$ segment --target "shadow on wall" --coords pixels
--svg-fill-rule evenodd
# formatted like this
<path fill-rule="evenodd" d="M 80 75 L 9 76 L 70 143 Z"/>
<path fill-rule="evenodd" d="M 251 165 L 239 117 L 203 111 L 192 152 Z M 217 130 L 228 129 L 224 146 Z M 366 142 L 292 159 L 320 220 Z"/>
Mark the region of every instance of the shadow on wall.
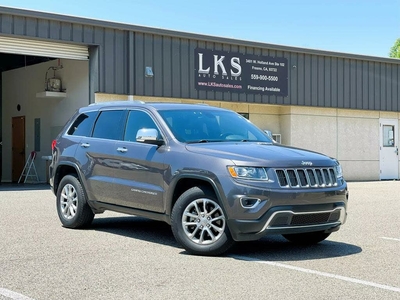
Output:
<path fill-rule="evenodd" d="M 0 75 L 0 185 L 1 183 L 2 176 L 3 164 L 3 150 L 2 152 L 3 144 L 3 136 L 2 138 L 3 132 L 3 101 L 2 94 L 3 96 L 2 87 L 3 86 L 1 78 L 2 78 L 1 73 Z"/>
<path fill-rule="evenodd" d="M 2 138 L 0 134 L 0 183 L 1 185 L 2 177 Z M 0 132 L 1 130 L 1 122 L 0 124 Z"/>

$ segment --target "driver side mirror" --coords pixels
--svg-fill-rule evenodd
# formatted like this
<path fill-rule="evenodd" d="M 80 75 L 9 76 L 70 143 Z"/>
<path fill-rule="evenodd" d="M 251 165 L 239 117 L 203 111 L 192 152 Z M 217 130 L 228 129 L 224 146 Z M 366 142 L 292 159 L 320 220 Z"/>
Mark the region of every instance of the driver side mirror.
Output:
<path fill-rule="evenodd" d="M 141 128 L 143 129 L 139 129 L 136 136 L 136 141 L 138 142 L 156 145 L 160 146 L 164 144 L 164 142 L 163 140 L 158 138 L 159 134 L 158 130 L 153 128 Z"/>

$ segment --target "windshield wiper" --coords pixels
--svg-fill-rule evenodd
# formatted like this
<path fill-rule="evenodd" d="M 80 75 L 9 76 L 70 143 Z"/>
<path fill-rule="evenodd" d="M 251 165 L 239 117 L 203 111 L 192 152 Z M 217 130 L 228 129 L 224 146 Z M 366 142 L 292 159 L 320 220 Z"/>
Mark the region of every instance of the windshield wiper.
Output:
<path fill-rule="evenodd" d="M 234 143 L 241 142 L 251 142 L 251 140 L 243 139 L 226 139 L 228 140 L 224 140 L 224 142 L 236 142 Z"/>
<path fill-rule="evenodd" d="M 186 142 L 189 144 L 196 143 L 206 143 L 211 142 L 209 140 L 205 139 L 201 139 L 199 140 L 190 141 Z"/>

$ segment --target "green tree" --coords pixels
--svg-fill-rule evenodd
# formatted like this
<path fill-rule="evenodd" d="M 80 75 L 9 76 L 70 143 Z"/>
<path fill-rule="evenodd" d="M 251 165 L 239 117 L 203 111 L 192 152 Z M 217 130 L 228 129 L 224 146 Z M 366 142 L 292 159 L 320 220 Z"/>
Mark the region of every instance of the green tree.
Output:
<path fill-rule="evenodd" d="M 400 60 L 400 39 L 399 37 L 391 48 L 390 50 L 389 57 L 394 58 L 399 58 Z"/>

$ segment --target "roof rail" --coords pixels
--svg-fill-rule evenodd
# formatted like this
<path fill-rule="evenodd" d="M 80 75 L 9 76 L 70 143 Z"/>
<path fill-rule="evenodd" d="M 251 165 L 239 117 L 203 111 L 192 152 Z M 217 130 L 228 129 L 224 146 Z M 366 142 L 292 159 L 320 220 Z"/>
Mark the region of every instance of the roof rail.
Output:
<path fill-rule="evenodd" d="M 102 105 L 112 105 L 123 104 L 132 103 L 141 104 L 145 104 L 145 102 L 141 100 L 109 100 L 111 101 L 99 102 L 89 104 L 89 106 Z"/>

